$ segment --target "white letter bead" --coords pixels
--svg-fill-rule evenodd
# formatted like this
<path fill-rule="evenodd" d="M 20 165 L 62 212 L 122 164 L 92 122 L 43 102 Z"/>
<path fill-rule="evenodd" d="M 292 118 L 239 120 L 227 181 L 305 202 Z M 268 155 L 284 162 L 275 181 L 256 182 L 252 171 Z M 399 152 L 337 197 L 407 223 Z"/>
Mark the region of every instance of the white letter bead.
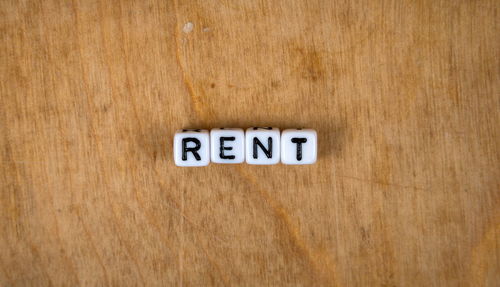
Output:
<path fill-rule="evenodd" d="M 270 128 L 253 127 L 247 129 L 245 137 L 246 162 L 249 164 L 262 165 L 266 165 L 277 164 L 280 160 L 280 132 L 278 128 Z"/>
<path fill-rule="evenodd" d="M 243 129 L 235 128 L 221 128 L 219 129 L 212 129 L 210 133 L 211 161 L 215 163 L 230 164 L 241 163 L 245 160 L 245 156 L 244 141 L 245 137 Z"/>
<path fill-rule="evenodd" d="M 208 130 L 196 129 L 184 129 L 176 132 L 174 138 L 174 161 L 177 166 L 207 166 L 210 162 L 210 150 L 209 145 L 210 143 Z"/>
<path fill-rule="evenodd" d="M 315 130 L 309 129 L 287 129 L 282 132 L 281 139 L 281 160 L 283 164 L 292 164 L 294 165 L 311 164 L 315 163 L 317 158 L 317 134 Z"/>

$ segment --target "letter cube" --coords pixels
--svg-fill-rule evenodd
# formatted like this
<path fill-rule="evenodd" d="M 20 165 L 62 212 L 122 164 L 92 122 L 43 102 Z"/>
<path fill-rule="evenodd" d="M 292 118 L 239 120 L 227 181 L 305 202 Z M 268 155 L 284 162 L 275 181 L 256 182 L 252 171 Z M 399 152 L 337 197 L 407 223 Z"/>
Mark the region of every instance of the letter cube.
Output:
<path fill-rule="evenodd" d="M 311 164 L 315 163 L 317 158 L 317 134 L 315 130 L 309 129 L 287 129 L 282 132 L 281 137 L 281 160 L 283 164 L 292 164 L 294 165 Z"/>
<path fill-rule="evenodd" d="M 222 128 L 218 129 L 212 129 L 210 132 L 211 161 L 215 163 L 229 164 L 242 163 L 245 159 L 245 151 L 244 147 L 245 141 L 245 137 L 243 129 L 235 128 Z"/>
<path fill-rule="evenodd" d="M 280 132 L 278 128 L 270 128 L 253 127 L 246 130 L 245 139 L 246 161 L 248 164 L 265 165 L 277 164 L 280 160 Z"/>
<path fill-rule="evenodd" d="M 210 150 L 209 131 L 201 129 L 184 129 L 176 132 L 174 138 L 174 161 L 177 166 L 207 166 L 210 162 Z"/>

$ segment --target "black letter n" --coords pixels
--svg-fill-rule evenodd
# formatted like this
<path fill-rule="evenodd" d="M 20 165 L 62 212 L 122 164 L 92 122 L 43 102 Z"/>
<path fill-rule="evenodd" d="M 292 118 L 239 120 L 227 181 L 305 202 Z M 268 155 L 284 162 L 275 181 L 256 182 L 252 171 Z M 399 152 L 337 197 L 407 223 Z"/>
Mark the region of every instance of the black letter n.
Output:
<path fill-rule="evenodd" d="M 268 149 L 266 149 L 262 143 L 255 137 L 253 139 L 253 158 L 256 159 L 258 158 L 258 153 L 257 146 L 259 146 L 262 150 L 266 156 L 268 158 L 272 158 L 272 152 L 273 146 L 272 137 L 268 137 Z"/>

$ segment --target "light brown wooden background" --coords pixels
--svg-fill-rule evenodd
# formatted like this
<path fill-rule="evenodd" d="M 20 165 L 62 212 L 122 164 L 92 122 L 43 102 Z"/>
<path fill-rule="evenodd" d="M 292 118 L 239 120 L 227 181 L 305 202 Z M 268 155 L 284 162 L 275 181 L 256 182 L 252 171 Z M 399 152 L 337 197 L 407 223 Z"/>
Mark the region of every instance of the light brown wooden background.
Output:
<path fill-rule="evenodd" d="M 500 279 L 500 30 L 499 1 L 486 1 L 278 1 L 231 0 L 205 1 L 4 1 L 0 5 L 0 189 L 0 285 L 5 286 L 171 286 L 281 286 L 498 286 Z M 313 166 L 287 166 L 213 165 L 203 168 L 175 168 L 172 158 L 172 140 L 175 129 L 191 127 L 247 127 L 255 125 L 315 128 L 319 134 L 319 161 Z"/>

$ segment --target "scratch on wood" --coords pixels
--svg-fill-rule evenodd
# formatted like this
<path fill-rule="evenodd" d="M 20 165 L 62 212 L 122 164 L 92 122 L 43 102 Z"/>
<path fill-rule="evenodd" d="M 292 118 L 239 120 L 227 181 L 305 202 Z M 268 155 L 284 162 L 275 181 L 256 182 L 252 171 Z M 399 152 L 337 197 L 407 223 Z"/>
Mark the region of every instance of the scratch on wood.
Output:
<path fill-rule="evenodd" d="M 182 189 L 181 202 L 181 218 L 180 229 L 181 227 L 180 236 L 180 240 L 179 261 L 179 268 L 180 286 L 183 286 L 183 271 L 184 243 L 184 222 L 185 218 L 184 214 L 185 200 L 185 191 L 186 190 Z"/>
<path fill-rule="evenodd" d="M 326 254 L 313 251 L 300 236 L 298 229 L 292 222 L 288 214 L 282 206 L 270 196 L 268 192 L 258 186 L 257 180 L 242 167 L 238 165 L 237 170 L 251 185 L 255 186 L 255 188 L 264 200 L 274 212 L 277 217 L 286 229 L 290 237 L 291 241 L 298 249 L 307 261 L 313 268 L 323 281 L 324 281 L 329 285 L 337 286 L 339 282 L 336 282 L 335 269 L 335 264 L 333 260 L 329 258 Z"/>
<path fill-rule="evenodd" d="M 100 266 L 103 271 L 103 274 L 107 285 L 111 284 L 110 283 L 108 276 L 108 272 L 105 266 L 101 257 L 97 251 L 97 249 L 93 241 L 92 236 L 82 218 L 80 211 L 80 207 L 78 206 L 74 206 L 74 210 L 77 216 L 78 220 L 82 226 L 82 228 L 89 243 L 89 244 L 93 251 Z"/>
<path fill-rule="evenodd" d="M 176 0 L 174 2 L 175 15 L 176 23 L 175 31 L 176 55 L 176 59 L 178 63 L 182 75 L 183 81 L 186 87 L 192 103 L 195 112 L 202 118 L 203 122 L 206 122 L 210 118 L 211 112 L 203 108 L 203 104 L 202 99 L 199 95 L 197 95 L 193 86 L 192 81 L 190 77 L 187 72 L 187 68 L 182 56 L 182 52 L 181 51 L 182 47 L 180 43 L 180 36 L 178 32 L 179 21 L 178 20 L 178 4 Z"/>
<path fill-rule="evenodd" d="M 366 179 L 351 176 L 335 174 L 334 177 L 337 177 L 351 179 L 363 182 L 370 184 L 374 184 L 388 186 L 392 186 L 401 188 L 406 189 L 410 189 L 426 191 L 428 189 L 410 185 L 402 185 L 394 183 L 385 182 Z"/>
<path fill-rule="evenodd" d="M 120 243 L 120 245 L 125 247 L 125 250 L 129 258 L 133 261 L 138 274 L 141 280 L 143 285 L 147 285 L 144 277 L 142 273 L 142 269 L 139 264 L 137 260 L 136 256 L 133 255 L 130 247 L 128 243 L 129 242 L 124 242 L 124 241 L 121 237 L 121 233 L 117 233 L 116 236 Z M 115 222 L 117 226 L 121 226 L 121 222 L 116 213 L 114 204 L 112 205 L 110 209 Z"/>
<path fill-rule="evenodd" d="M 483 286 L 486 282 L 486 275 L 488 271 L 489 264 L 488 259 L 492 257 L 494 258 L 498 253 L 494 252 L 498 247 L 499 238 L 500 232 L 500 224 L 498 220 L 497 220 L 500 216 L 496 215 L 493 226 L 487 230 L 477 246 L 472 249 L 472 253 L 470 273 L 470 286 Z M 492 259 L 493 262 L 496 259 Z"/>

